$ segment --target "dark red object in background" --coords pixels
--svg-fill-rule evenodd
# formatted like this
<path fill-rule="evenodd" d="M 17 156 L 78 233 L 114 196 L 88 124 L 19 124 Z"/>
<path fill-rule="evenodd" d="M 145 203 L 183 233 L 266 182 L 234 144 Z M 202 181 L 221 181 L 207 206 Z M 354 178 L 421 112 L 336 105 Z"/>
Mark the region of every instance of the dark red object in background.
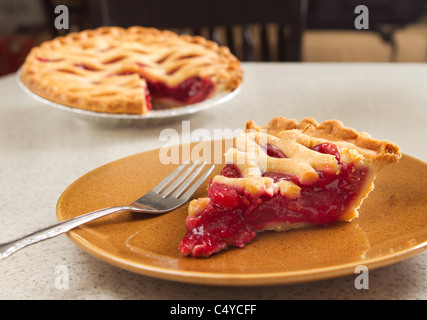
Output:
<path fill-rule="evenodd" d="M 27 55 L 31 49 L 35 44 L 34 40 L 28 36 L 22 35 L 12 35 L 8 36 L 0 36 L 0 76 L 6 75 L 17 71 L 24 61 Z"/>

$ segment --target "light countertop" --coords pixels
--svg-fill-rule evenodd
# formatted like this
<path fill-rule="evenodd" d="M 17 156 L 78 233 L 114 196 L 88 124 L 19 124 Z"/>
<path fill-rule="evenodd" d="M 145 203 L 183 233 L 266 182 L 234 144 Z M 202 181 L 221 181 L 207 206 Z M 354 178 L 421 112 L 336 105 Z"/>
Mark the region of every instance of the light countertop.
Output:
<path fill-rule="evenodd" d="M 299 120 L 310 115 L 320 122 L 332 118 L 341 119 L 346 126 L 370 133 L 375 138 L 395 141 L 403 152 L 427 162 L 427 145 L 425 141 L 427 130 L 427 64 L 312 64 L 246 63 L 245 68 L 245 81 L 241 91 L 235 98 L 221 105 L 189 117 L 191 129 L 205 128 L 212 133 L 214 129 L 240 129 L 246 120 L 254 119 L 259 124 L 265 124 L 278 114 Z M 43 227 L 56 223 L 55 209 L 58 198 L 69 185 L 84 174 L 106 163 L 143 151 L 163 147 L 159 135 L 163 129 L 171 128 L 181 133 L 181 142 L 189 142 L 189 134 L 182 130 L 182 121 L 151 127 L 109 127 L 78 120 L 65 111 L 54 109 L 31 98 L 19 88 L 14 74 L 0 78 L 0 233 L 0 243 Z M 221 287 L 180 283 L 152 278 L 123 270 L 100 261 L 75 246 L 65 234 L 22 250 L 0 262 L 0 299 L 254 299 L 427 299 L 427 252 L 389 266 L 369 271 L 369 289 L 355 289 L 355 275 L 308 283 L 262 287 Z M 55 282 L 64 265 L 69 275 L 67 288 L 60 288 Z"/>

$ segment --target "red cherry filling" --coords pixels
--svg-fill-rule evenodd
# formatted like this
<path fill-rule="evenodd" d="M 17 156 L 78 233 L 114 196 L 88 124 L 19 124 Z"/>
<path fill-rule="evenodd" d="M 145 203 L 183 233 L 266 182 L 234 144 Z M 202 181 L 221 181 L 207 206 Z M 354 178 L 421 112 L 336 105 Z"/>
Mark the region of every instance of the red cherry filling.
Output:
<path fill-rule="evenodd" d="M 149 91 L 147 87 L 144 87 L 144 91 L 145 95 L 146 103 L 147 110 L 152 110 L 151 96 L 150 95 Z"/>
<path fill-rule="evenodd" d="M 40 57 L 36 57 L 36 59 L 40 62 L 48 63 L 53 62 L 58 62 L 64 60 L 61 58 L 53 59 L 49 59 Z"/>
<path fill-rule="evenodd" d="M 263 147 L 263 149 L 267 154 L 268 156 L 276 158 L 287 158 L 287 157 L 283 152 L 283 151 L 279 149 L 275 146 L 270 144 L 265 144 L 267 145 Z"/>
<path fill-rule="evenodd" d="M 163 82 L 146 79 L 150 100 L 162 99 L 174 101 L 180 104 L 188 105 L 203 101 L 209 97 L 215 91 L 215 83 L 210 80 L 210 79 L 198 77 L 192 77 L 187 79 L 175 86 L 170 86 Z M 132 74 L 135 72 L 123 72 L 115 75 L 125 75 Z M 139 75 L 142 79 L 143 76 Z"/>
<path fill-rule="evenodd" d="M 76 67 L 89 71 L 99 71 L 99 69 L 95 68 L 95 67 L 83 64 L 75 64 Z"/>
<path fill-rule="evenodd" d="M 323 143 L 313 147 L 312 150 L 316 151 L 320 153 L 329 154 L 334 155 L 338 162 L 340 161 L 339 149 L 335 144 L 329 143 Z"/>
<path fill-rule="evenodd" d="M 267 172 L 263 175 L 277 181 L 288 180 L 298 185 L 301 189 L 300 197 L 291 200 L 278 194 L 272 195 L 265 193 L 255 196 L 238 187 L 212 183 L 208 189 L 208 195 L 211 201 L 202 214 L 187 218 L 187 233 L 180 245 L 180 250 L 183 255 L 191 255 L 195 257 L 205 257 L 217 252 L 230 245 L 242 247 L 256 236 L 256 232 L 268 228 L 270 224 L 306 222 L 315 225 L 331 225 L 337 221 L 343 211 L 355 197 L 366 174 L 366 171 L 357 169 L 352 165 L 342 164 L 339 174 L 334 174 L 318 171 L 319 178 L 317 182 L 311 185 L 301 185 L 296 177 L 287 174 L 276 172 Z M 336 145 L 328 143 L 313 147 L 314 151 L 335 155 L 339 160 L 339 150 Z M 227 164 L 221 172 L 224 176 L 237 178 L 241 177 L 240 170 L 233 164 Z M 275 155 L 280 158 L 286 157 L 283 153 L 271 152 L 271 156 Z M 273 145 L 265 150 L 274 150 Z"/>
<path fill-rule="evenodd" d="M 192 77 L 185 80 L 179 84 L 175 86 L 169 86 L 163 82 L 146 79 L 148 88 L 151 95 L 154 99 L 170 99 L 178 102 L 184 104 L 192 104 L 203 101 L 211 95 L 215 89 L 215 85 L 210 79 L 198 77 Z"/>
<path fill-rule="evenodd" d="M 221 175 L 226 177 L 233 178 L 238 178 L 242 177 L 242 175 L 239 169 L 236 165 L 232 164 L 228 164 L 222 169 L 221 174 Z"/>
<path fill-rule="evenodd" d="M 188 105 L 200 102 L 206 100 L 214 91 L 216 86 L 214 82 L 210 79 L 197 76 L 191 77 L 174 86 L 171 86 L 163 82 L 150 79 L 144 76 L 143 69 L 148 66 L 142 63 L 136 63 L 141 70 L 139 74 L 140 77 L 145 79 L 151 97 L 155 100 L 170 100 L 184 105 Z M 123 72 L 117 75 L 127 75 L 135 72 Z M 170 75 L 176 72 L 179 68 L 174 70 L 171 70 L 167 73 Z"/>

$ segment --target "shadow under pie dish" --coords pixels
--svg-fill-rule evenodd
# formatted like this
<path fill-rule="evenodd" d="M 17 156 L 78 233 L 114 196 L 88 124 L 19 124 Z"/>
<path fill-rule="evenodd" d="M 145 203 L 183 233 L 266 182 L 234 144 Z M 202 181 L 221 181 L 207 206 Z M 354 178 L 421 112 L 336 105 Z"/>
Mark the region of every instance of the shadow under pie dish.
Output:
<path fill-rule="evenodd" d="M 198 36 L 178 35 L 169 31 L 161 31 L 153 28 L 133 27 L 126 29 L 115 27 L 101 27 L 101 28 L 74 33 L 45 42 L 38 47 L 33 48 L 20 70 L 20 80 L 30 91 L 43 98 L 62 105 L 90 111 L 115 114 L 148 114 L 151 110 L 177 108 L 202 102 L 224 92 L 231 92 L 237 89 L 242 82 L 243 74 L 239 60 L 227 48 Z"/>
<path fill-rule="evenodd" d="M 374 188 L 374 181 L 378 173 L 384 166 L 398 161 L 401 157 L 400 149 L 395 143 L 372 139 L 369 134 L 358 132 L 351 128 L 345 127 L 339 120 L 329 120 L 319 124 L 312 118 L 306 118 L 300 122 L 282 117 L 276 117 L 265 126 L 259 126 L 253 121 L 247 121 L 245 131 L 235 139 L 235 146 L 227 151 L 225 155 L 226 164 L 219 175 L 215 176 L 209 183 L 207 197 L 196 199 L 190 202 L 186 224 L 187 232 L 179 246 L 182 256 L 207 257 L 228 247 L 243 247 L 253 239 L 257 233 L 268 230 L 283 231 L 314 226 L 329 226 L 339 221 L 351 221 L 358 217 L 358 210 L 363 201 Z"/>

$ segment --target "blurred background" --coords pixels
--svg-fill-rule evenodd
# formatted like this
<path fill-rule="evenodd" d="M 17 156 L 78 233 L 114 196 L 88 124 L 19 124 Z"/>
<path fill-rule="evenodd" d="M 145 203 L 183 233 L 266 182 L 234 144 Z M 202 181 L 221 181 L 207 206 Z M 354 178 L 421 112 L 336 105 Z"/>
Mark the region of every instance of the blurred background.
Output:
<path fill-rule="evenodd" d="M 19 67 L 32 47 L 52 38 L 85 29 L 111 25 L 126 27 L 136 25 L 169 29 L 178 33 L 198 34 L 229 47 L 242 61 L 342 62 L 427 62 L 427 0 L 366 0 L 362 2 L 351 0 L 218 0 L 213 1 L 193 0 L 72 0 L 65 1 L 44 0 L 0 0 L 0 76 L 15 72 Z M 369 24 L 369 29 L 358 30 L 355 26 L 355 20 L 359 15 L 354 9 L 362 3 L 369 9 L 369 19 L 362 22 Z M 54 13 L 57 5 L 65 5 L 68 9 L 68 29 L 59 29 L 55 27 L 55 21 L 63 12 Z"/>

